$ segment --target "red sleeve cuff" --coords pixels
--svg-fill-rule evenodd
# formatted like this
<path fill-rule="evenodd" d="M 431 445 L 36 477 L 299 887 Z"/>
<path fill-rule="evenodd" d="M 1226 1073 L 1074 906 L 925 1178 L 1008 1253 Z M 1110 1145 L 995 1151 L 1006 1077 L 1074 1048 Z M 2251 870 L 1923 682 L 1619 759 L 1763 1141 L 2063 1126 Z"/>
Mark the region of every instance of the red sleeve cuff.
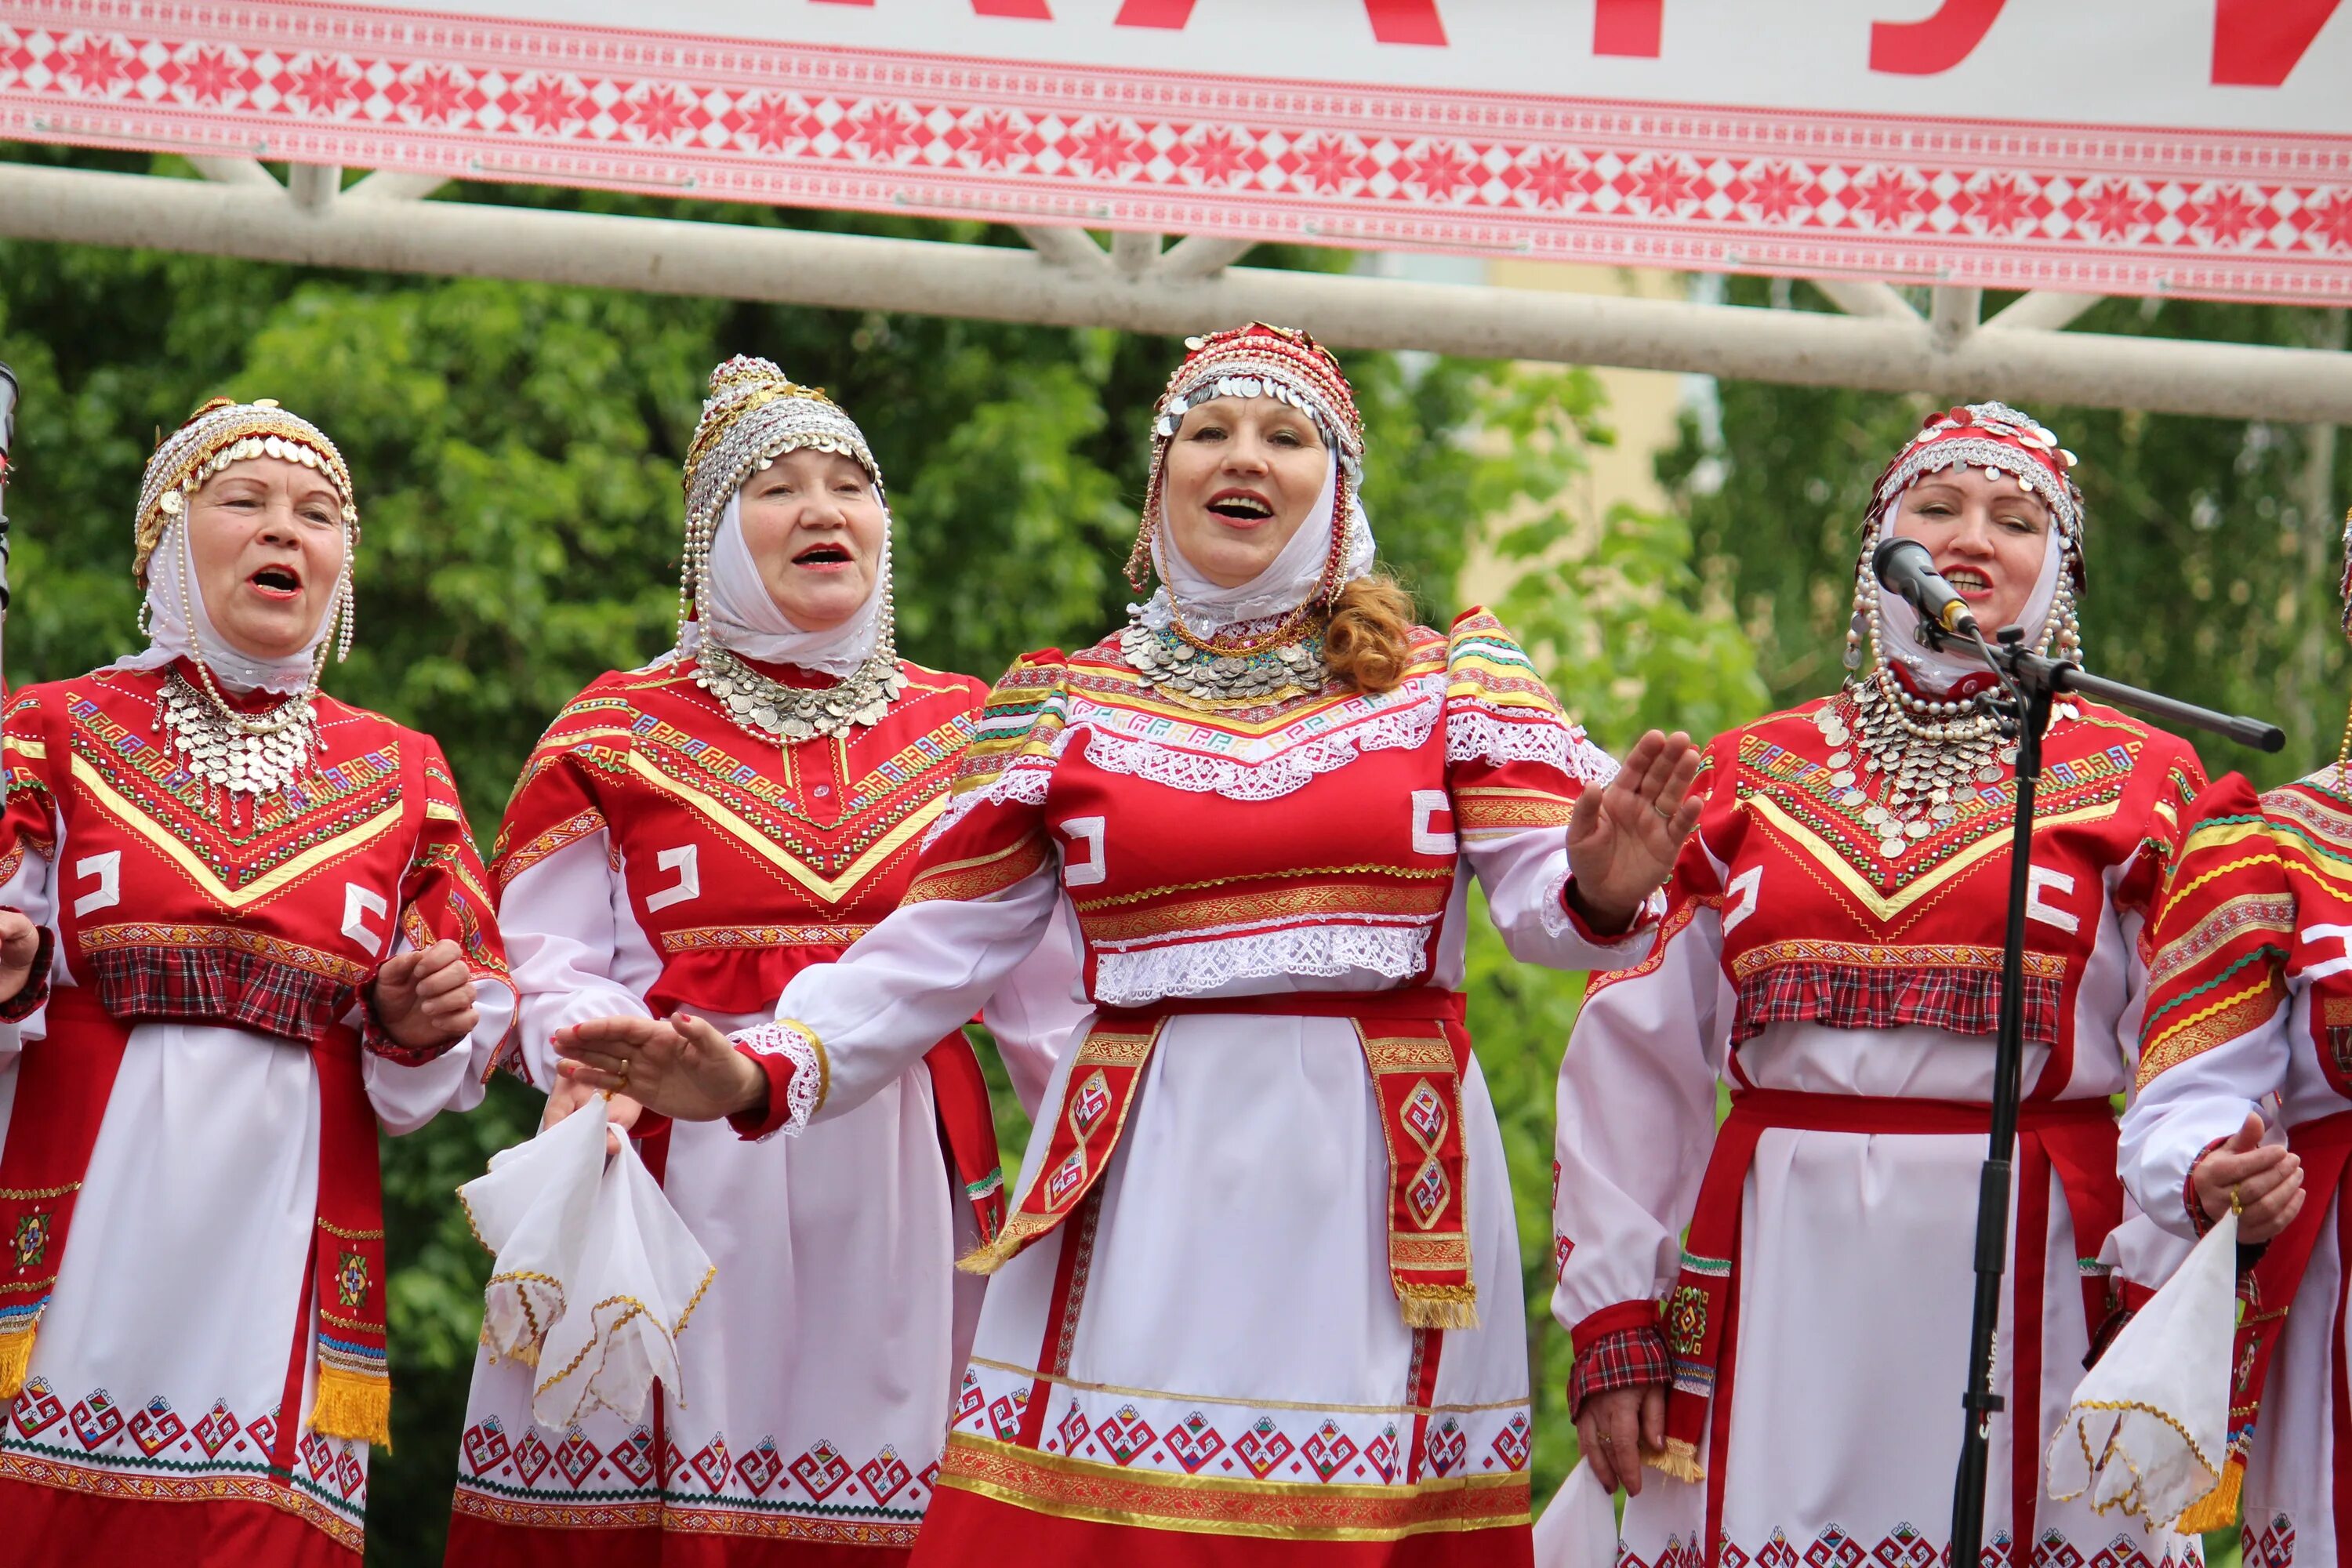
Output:
<path fill-rule="evenodd" d="M 398 1041 L 383 1024 L 375 1005 L 374 986 L 373 978 L 362 990 L 362 1023 L 360 1033 L 362 1047 L 367 1053 L 397 1065 L 408 1067 L 421 1066 L 436 1059 L 465 1040 L 462 1035 L 436 1045 L 419 1047 L 410 1047 Z"/>
<path fill-rule="evenodd" d="M 1670 1384 L 1672 1376 L 1672 1359 L 1662 1332 L 1655 1324 L 1654 1308 L 1650 1321 L 1639 1327 L 1622 1327 L 1600 1335 L 1587 1346 L 1580 1345 L 1568 1392 L 1572 1418 L 1592 1395 L 1612 1391 Z"/>
<path fill-rule="evenodd" d="M 792 1058 L 780 1052 L 764 1052 L 739 1044 L 735 1049 L 762 1069 L 768 1080 L 768 1091 L 764 1104 L 728 1118 L 729 1123 L 742 1139 L 755 1141 L 773 1135 L 785 1126 L 790 1117 L 791 1098 L 788 1092 L 797 1068 Z"/>
<path fill-rule="evenodd" d="M 1622 931 L 1602 931 L 1593 927 L 1576 906 L 1570 895 L 1575 884 L 1572 875 L 1560 883 L 1559 901 L 1563 913 L 1579 937 L 1590 943 L 1604 947 L 1621 944 L 1645 935 L 1656 922 L 1655 900 L 1646 900 L 1638 907 L 1631 922 Z"/>
<path fill-rule="evenodd" d="M 2201 1237 L 2210 1232 L 2217 1221 L 2206 1214 L 2197 1196 L 2195 1181 L 2197 1169 L 2205 1158 L 2228 1142 L 2225 1137 L 2210 1142 L 2191 1162 L 2183 1185 L 2183 1201 L 2195 1235 Z"/>
<path fill-rule="evenodd" d="M 37 948 L 26 981 L 15 996 L 0 1004 L 0 1022 L 17 1023 L 24 1021 L 44 1006 L 49 998 L 55 947 L 55 934 L 51 927 L 44 925 L 37 928 Z"/>

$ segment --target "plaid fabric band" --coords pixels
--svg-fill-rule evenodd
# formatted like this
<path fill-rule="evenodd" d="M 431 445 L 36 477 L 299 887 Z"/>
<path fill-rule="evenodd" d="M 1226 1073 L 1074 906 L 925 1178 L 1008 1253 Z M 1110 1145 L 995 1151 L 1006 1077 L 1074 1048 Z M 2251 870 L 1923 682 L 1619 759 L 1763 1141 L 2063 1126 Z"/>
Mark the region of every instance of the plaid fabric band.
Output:
<path fill-rule="evenodd" d="M 1601 1393 L 1670 1383 L 1672 1376 L 1672 1359 L 1664 1335 L 1658 1328 L 1647 1325 L 1612 1330 L 1594 1339 L 1576 1358 L 1568 1391 L 1571 1415 L 1581 1411 L 1586 1400 Z"/>
<path fill-rule="evenodd" d="M 357 998 L 354 987 L 283 963 L 231 951 L 124 946 L 96 949 L 85 954 L 95 971 L 97 996 L 110 1016 L 127 1022 L 168 1020 L 245 1027 L 313 1046 L 351 1009 Z"/>
<path fill-rule="evenodd" d="M 1735 1048 L 1774 1023 L 1810 1022 L 1844 1029 L 1880 1029 L 1906 1025 L 1923 1025 L 1966 1035 L 1990 1036 L 1998 1030 L 2000 978 L 1997 971 L 1965 968 L 1870 968 L 1829 963 L 1780 963 L 1740 980 L 1732 1037 Z M 2027 1043 L 2055 1047 L 2063 984 L 2060 976 L 2027 974 L 2024 1026 Z"/>

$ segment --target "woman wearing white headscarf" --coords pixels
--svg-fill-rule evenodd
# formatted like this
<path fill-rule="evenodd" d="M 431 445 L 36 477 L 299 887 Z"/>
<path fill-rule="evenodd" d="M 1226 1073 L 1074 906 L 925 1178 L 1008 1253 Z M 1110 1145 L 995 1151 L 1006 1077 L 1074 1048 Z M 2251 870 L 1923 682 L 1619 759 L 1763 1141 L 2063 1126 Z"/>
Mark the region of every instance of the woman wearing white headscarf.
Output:
<path fill-rule="evenodd" d="M 204 406 L 151 459 L 135 518 L 135 572 L 145 584 L 149 648 L 88 676 L 24 688 L 5 718 L 7 808 L 0 822 L 0 1513 L 12 1564 L 148 1561 L 262 1568 L 359 1560 L 370 1445 L 388 1439 L 383 1237 L 375 1139 L 473 1103 L 514 1010 L 490 901 L 446 761 L 433 740 L 319 690 L 331 645 L 348 646 L 358 515 L 344 460 L 319 429 L 270 403 Z"/>
<path fill-rule="evenodd" d="M 1917 539 L 1985 627 L 2021 626 L 2030 644 L 2077 658 L 2084 518 L 2068 454 L 2031 417 L 1995 403 L 1934 413 L 1879 477 L 1861 550 L 1844 689 L 1717 738 L 1707 749 L 1700 828 L 1683 848 L 1656 943 L 1640 964 L 1593 983 L 1565 1057 L 1559 1092 L 1556 1314 L 1578 1352 L 1570 1395 L 1583 1452 L 1601 1486 L 1629 1490 L 1619 1557 L 1622 1564 L 1934 1563 L 1946 1557 L 1973 1294 L 1971 1251 L 1999 1011 L 2016 753 L 1974 701 L 1991 672 L 1918 642 L 1916 615 L 1871 577 L 1874 549 L 1890 536 Z M 2187 744 L 2112 710 L 2069 701 L 2053 718 L 2039 788 L 2027 931 L 2024 1065 L 2014 1236 L 2000 1328 L 1984 1543 L 2006 1563 L 2142 1562 L 2162 1550 L 2084 1503 L 2042 1500 L 2038 1467 L 2109 1304 L 2108 1243 L 2131 1270 L 2110 1096 L 2128 1089 L 2147 976 L 2143 931 L 2202 770 Z M 1731 1113 L 1717 1131 L 1718 1084 L 1728 1084 Z"/>
<path fill-rule="evenodd" d="M 719 367 L 686 464 L 686 556 L 679 647 L 646 669 L 602 676 L 564 709 L 527 763 L 491 864 L 523 996 L 517 1071 L 550 1093 L 551 1124 L 594 1096 L 555 1075 L 556 1040 L 568 1026 L 619 1014 L 645 1020 L 686 1009 L 730 1028 L 765 1018 L 793 975 L 829 963 L 897 905 L 912 875 L 919 836 L 938 816 L 986 689 L 982 681 L 900 660 L 894 647 L 887 510 L 878 467 L 856 425 L 819 390 L 796 385 L 767 361 L 740 357 Z M 678 1343 L 680 1378 L 640 1420 L 600 1410 L 566 1432 L 532 1427 L 533 1368 L 480 1355 L 463 1442 L 447 1561 L 457 1564 L 845 1563 L 902 1559 L 928 1507 L 982 1284 L 955 1276 L 953 1258 L 997 1233 L 1004 1205 L 986 1086 L 961 1029 L 971 1006 L 933 1026 L 919 1049 L 856 1111 L 805 1142 L 743 1143 L 724 1128 L 644 1118 L 625 1090 L 611 1104 L 717 1269 Z M 982 1002 L 1019 1089 L 1034 1101 L 1058 1036 L 1077 1016 L 1067 955 L 1051 952 Z"/>
<path fill-rule="evenodd" d="M 1153 563 L 1164 584 L 1125 629 L 1076 654 L 1029 654 L 1001 680 L 904 906 L 835 965 L 795 977 L 768 1024 L 726 1039 L 695 1022 L 581 1028 L 562 1042 L 573 1082 L 635 1085 L 650 1104 L 814 1146 L 846 1121 L 1071 912 L 1093 1017 L 1081 1044 L 1055 1063 L 1010 1223 L 966 1265 L 994 1273 L 918 1563 L 1496 1564 L 1528 1561 L 1529 1412 L 1517 1245 L 1499 1130 L 1463 1026 L 1459 994 L 1470 879 L 1481 881 L 1495 921 L 1519 957 L 1572 969 L 1622 961 L 1696 810 L 1682 801 L 1696 760 L 1685 739 L 1646 736 L 1622 773 L 1582 736 L 1493 617 L 1473 611 L 1444 635 L 1412 625 L 1402 592 L 1371 572 L 1370 528 L 1356 501 L 1364 438 L 1339 365 L 1302 333 L 1260 325 L 1198 340 L 1160 399 L 1138 563 Z"/>

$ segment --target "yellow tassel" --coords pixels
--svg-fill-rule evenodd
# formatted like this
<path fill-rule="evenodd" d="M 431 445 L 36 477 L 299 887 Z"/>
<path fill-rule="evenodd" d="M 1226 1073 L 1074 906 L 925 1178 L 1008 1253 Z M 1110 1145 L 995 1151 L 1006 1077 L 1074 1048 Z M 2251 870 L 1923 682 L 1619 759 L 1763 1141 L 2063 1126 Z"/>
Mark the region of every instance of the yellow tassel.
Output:
<path fill-rule="evenodd" d="M 12 1399 L 21 1393 L 28 1373 L 31 1351 L 35 1337 L 36 1319 L 21 1330 L 0 1333 L 0 1399 Z"/>
<path fill-rule="evenodd" d="M 1400 1285 L 1397 1289 L 1403 1321 L 1408 1327 L 1419 1329 L 1475 1329 L 1479 1324 L 1475 1284 L 1454 1286 Z"/>
<path fill-rule="evenodd" d="M 367 1442 L 387 1452 L 391 1451 L 389 1426 L 390 1382 L 387 1376 L 363 1374 L 324 1363 L 320 1365 L 316 1395 L 309 1424 L 312 1430 L 325 1436 Z"/>
<path fill-rule="evenodd" d="M 2245 1465 L 2242 1458 L 2232 1452 L 2226 1462 L 2221 1478 L 2206 1496 L 2184 1510 L 2173 1524 L 2174 1531 L 2184 1535 L 2200 1535 L 2233 1527 L 2238 1521 Z"/>
<path fill-rule="evenodd" d="M 996 1238 L 975 1247 L 957 1260 L 956 1267 L 961 1272 L 988 1277 L 998 1271 L 1012 1257 L 1012 1250 L 1006 1244 L 1006 1237 L 1002 1234 Z"/>
<path fill-rule="evenodd" d="M 1671 1479 L 1690 1483 L 1704 1482 L 1706 1474 L 1699 1462 L 1696 1445 L 1680 1439 L 1668 1439 L 1662 1451 L 1643 1453 L 1643 1462 L 1646 1467 L 1660 1470 Z"/>

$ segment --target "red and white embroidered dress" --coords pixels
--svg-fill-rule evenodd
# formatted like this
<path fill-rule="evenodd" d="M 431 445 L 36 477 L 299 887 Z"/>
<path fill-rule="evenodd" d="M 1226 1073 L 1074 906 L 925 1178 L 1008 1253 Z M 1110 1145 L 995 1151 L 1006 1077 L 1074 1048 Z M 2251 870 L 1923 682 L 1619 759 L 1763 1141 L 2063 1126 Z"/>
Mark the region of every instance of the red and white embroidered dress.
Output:
<path fill-rule="evenodd" d="M 1952 818 L 1888 858 L 1815 721 L 1822 701 L 1759 720 L 1711 743 L 1700 779 L 1707 805 L 1675 870 L 1656 944 L 1635 967 L 1594 979 L 1565 1058 L 1559 1092 L 1554 1311 L 1579 1352 L 1573 1401 L 1598 1390 L 1669 1381 L 1669 1462 L 1696 1480 L 1650 1470 L 1622 1516 L 1624 1566 L 1935 1563 L 1947 1552 L 1973 1290 L 1972 1237 L 1992 1075 L 2015 783 L 2010 768 L 1962 793 Z M 1997 1350 L 1997 1389 L 2010 1404 L 1993 1429 L 1985 1535 L 1989 1564 L 2135 1563 L 2161 1552 L 2128 1524 L 2041 1498 L 2040 1463 L 2108 1302 L 2101 1248 L 2123 1217 L 2109 1097 L 2128 1089 L 2146 980 L 2142 932 L 2200 767 L 2186 744 L 2111 710 L 2063 706 L 2050 731 L 2037 810 L 2027 961 L 2026 1049 L 2012 1249 Z M 1727 1085 L 1731 1111 L 1718 1131 L 1718 1093 Z"/>
<path fill-rule="evenodd" d="M 514 1010 L 491 904 L 447 765 L 431 738 L 321 695 L 312 763 L 282 788 L 233 801 L 183 771 L 156 717 L 165 670 L 112 670 L 21 689 L 5 710 L 0 899 L 49 928 L 54 960 L 11 1013 L 31 1012 L 1 1040 L 0 1195 L 0 1360 L 30 1339 L 24 1383 L 0 1429 L 0 1552 L 11 1563 L 131 1561 L 278 1565 L 357 1562 L 365 1508 L 368 1442 L 336 1434 L 383 1426 L 385 1385 L 383 1252 L 375 1138 L 472 1105 Z M 478 1028 L 450 1049 L 413 1052 L 385 1036 L 360 998 L 385 958 L 446 938 L 459 942 L 475 981 Z M 72 1177 L 17 1182 L 8 1173 L 44 1169 Z"/>
<path fill-rule="evenodd" d="M 2235 1132 L 2252 1110 L 2303 1159 L 2305 1196 L 2302 1212 L 2239 1281 L 2243 1308 L 2233 1361 L 2230 1459 L 2220 1511 L 2242 1493 L 2242 1556 L 2249 1568 L 2334 1568 L 2347 1562 L 2352 1529 L 2352 1338 L 2346 1308 L 2352 1296 L 2352 792 L 2336 767 L 2259 795 L 2241 775 L 2226 775 L 2202 795 L 2159 917 L 2137 1096 L 2122 1123 L 2123 1178 L 2150 1216 L 2184 1239 L 2205 1227 L 2189 1184 L 2197 1158 Z"/>
<path fill-rule="evenodd" d="M 953 1273 L 954 1257 L 995 1233 L 1003 1206 L 986 1089 L 960 1027 L 982 1001 L 1018 1085 L 1034 1100 L 1059 1037 L 1077 1016 L 1068 957 L 1051 953 L 949 1017 L 856 1110 L 803 1140 L 750 1145 L 722 1125 L 644 1121 L 639 1148 L 717 1268 L 678 1344 L 683 1378 L 637 1421 L 600 1411 L 566 1433 L 539 1430 L 529 1416 L 533 1368 L 478 1359 L 461 1451 L 448 1558 L 451 1563 L 833 1563 L 896 1559 L 912 1545 L 930 1497 L 983 1281 Z M 726 1028 L 766 1019 L 791 976 L 832 961 L 898 905 L 971 731 L 984 684 L 900 661 L 907 686 L 878 723 L 782 746 L 733 722 L 686 659 L 598 679 L 564 709 L 530 757 L 511 801 L 492 867 L 523 999 L 520 1069 L 540 1088 L 553 1082 L 552 1032 L 594 1017 L 690 1011 Z M 758 666 L 773 679 L 806 689 L 833 683 L 793 668 Z"/>
<path fill-rule="evenodd" d="M 1076 916 L 1092 1025 L 1048 1084 L 1012 1221 L 974 1265 L 995 1268 L 919 1563 L 1502 1563 L 1528 1562 L 1529 1421 L 1516 1237 L 1497 1122 L 1459 1020 L 1465 909 L 1474 875 L 1509 947 L 1523 959 L 1574 969 L 1624 960 L 1634 950 L 1582 935 L 1566 909 L 1565 826 L 1574 797 L 1612 773 L 1492 617 L 1473 612 L 1446 637 L 1418 631 L 1402 687 L 1204 706 L 1166 700 L 1123 658 L 1117 637 L 1067 658 L 1051 650 L 1020 659 L 992 693 L 976 744 L 905 905 L 833 967 L 803 973 L 783 993 L 778 1023 L 746 1038 L 772 1079 L 764 1133 L 805 1125 L 812 1139 L 856 1109 L 1043 939 L 1061 909 Z"/>

